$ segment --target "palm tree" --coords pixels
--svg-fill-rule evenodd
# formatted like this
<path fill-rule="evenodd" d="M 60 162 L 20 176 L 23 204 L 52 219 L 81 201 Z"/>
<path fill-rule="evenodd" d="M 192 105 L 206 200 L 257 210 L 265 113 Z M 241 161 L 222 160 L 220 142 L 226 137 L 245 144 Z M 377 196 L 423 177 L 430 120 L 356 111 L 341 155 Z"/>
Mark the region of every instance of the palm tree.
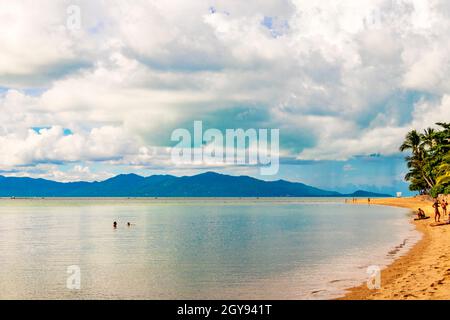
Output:
<path fill-rule="evenodd" d="M 406 135 L 405 140 L 401 146 L 399 148 L 401 152 L 403 152 L 410 149 L 410 151 L 411 149 L 413 154 L 417 154 L 421 145 L 421 139 L 420 135 L 416 130 L 412 130 Z"/>
<path fill-rule="evenodd" d="M 438 168 L 438 175 L 436 179 L 436 183 L 437 185 L 441 185 L 450 184 L 450 155 L 448 155 L 444 157 L 443 162 Z"/>
<path fill-rule="evenodd" d="M 429 193 L 435 197 L 440 193 L 450 193 L 450 123 L 436 123 L 441 129 L 428 128 L 421 134 L 414 130 L 408 132 L 403 143 L 400 147 L 400 151 L 409 151 L 412 153 L 406 157 L 407 164 L 409 171 L 405 177 L 406 180 L 410 182 L 410 190 L 416 190 L 422 193 Z"/>
<path fill-rule="evenodd" d="M 420 135 L 421 142 L 422 146 L 426 147 L 427 148 L 433 148 L 436 144 L 436 139 L 435 137 L 436 133 L 435 129 L 431 128 L 426 128 L 428 129 L 425 129 L 423 134 Z"/>
<path fill-rule="evenodd" d="M 421 178 L 425 181 L 427 186 L 430 190 L 434 185 L 434 180 L 430 177 L 427 166 L 425 145 L 423 139 L 424 135 L 419 134 L 416 130 L 412 130 L 406 135 L 405 140 L 399 149 L 402 153 L 407 150 L 411 150 L 412 155 L 406 157 L 407 165 L 410 171 L 405 177 L 406 181 L 411 181 L 413 178 L 417 180 Z M 427 144 L 429 143 L 432 144 L 431 139 L 431 134 L 433 134 L 433 129 L 429 129 L 429 130 L 425 132 Z M 414 186 L 418 186 L 420 184 L 415 183 Z M 410 185 L 411 188 L 414 185 Z"/>

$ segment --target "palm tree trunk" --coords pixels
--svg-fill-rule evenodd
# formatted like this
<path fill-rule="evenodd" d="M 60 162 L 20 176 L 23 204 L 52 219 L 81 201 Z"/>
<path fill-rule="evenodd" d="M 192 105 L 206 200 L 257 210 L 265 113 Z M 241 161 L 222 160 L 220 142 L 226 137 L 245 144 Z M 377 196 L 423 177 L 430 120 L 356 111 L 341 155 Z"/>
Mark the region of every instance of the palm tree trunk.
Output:
<path fill-rule="evenodd" d="M 426 173 L 422 173 L 422 175 L 424 179 L 430 188 L 433 188 L 434 184 L 432 183 L 431 179 L 427 178 L 428 177 L 424 174 Z"/>

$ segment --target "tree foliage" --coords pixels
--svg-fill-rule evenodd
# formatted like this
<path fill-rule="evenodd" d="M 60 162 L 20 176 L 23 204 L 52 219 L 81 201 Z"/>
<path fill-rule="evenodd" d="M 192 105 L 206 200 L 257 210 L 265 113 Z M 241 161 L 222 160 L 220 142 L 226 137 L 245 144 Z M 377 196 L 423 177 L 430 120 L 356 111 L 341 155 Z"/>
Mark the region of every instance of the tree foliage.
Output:
<path fill-rule="evenodd" d="M 447 194 L 450 193 L 450 123 L 437 123 L 439 129 L 427 128 L 422 134 L 415 130 L 410 131 L 406 136 L 404 141 L 400 147 L 401 152 L 409 151 L 409 155 L 405 158 L 409 171 L 404 178 L 410 182 L 409 190 L 418 191 L 422 194 L 429 194 L 435 197 L 441 193 Z"/>

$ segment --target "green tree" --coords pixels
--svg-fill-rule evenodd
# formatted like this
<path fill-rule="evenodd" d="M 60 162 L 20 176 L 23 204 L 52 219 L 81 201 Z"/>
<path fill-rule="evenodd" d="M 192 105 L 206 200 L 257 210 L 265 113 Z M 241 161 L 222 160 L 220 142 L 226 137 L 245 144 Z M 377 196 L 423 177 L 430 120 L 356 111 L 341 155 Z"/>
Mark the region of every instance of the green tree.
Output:
<path fill-rule="evenodd" d="M 406 157 L 407 165 L 409 171 L 404 178 L 410 182 L 410 190 L 430 194 L 434 196 L 440 193 L 448 193 L 450 190 L 450 123 L 437 123 L 440 129 L 427 128 L 422 134 L 415 130 L 410 131 L 406 136 L 404 141 L 400 147 L 400 152 L 408 151 L 411 153 Z"/>

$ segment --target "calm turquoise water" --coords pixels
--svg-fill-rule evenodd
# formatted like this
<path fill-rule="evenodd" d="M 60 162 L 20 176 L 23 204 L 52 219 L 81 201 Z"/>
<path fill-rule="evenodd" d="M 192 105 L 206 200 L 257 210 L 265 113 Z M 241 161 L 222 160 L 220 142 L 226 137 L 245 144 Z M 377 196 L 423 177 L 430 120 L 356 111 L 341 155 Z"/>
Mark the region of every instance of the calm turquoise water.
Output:
<path fill-rule="evenodd" d="M 409 210 L 379 206 L 347 205 L 336 199 L 244 200 L 115 200 L 0 200 L 0 298 L 101 299 L 195 299 L 199 298 L 220 299 L 262 298 L 287 299 L 331 298 L 341 295 L 344 288 L 360 283 L 366 279 L 366 268 L 370 265 L 384 266 L 414 243 L 419 237 L 408 222 Z M 81 271 L 81 290 L 66 289 L 67 266 L 78 265 Z M 404 247 L 395 255 L 389 252 L 399 245 Z M 119 226 L 115 231 L 112 227 L 112 221 L 118 221 Z M 129 228 L 125 224 L 129 221 L 136 225 Z"/>

